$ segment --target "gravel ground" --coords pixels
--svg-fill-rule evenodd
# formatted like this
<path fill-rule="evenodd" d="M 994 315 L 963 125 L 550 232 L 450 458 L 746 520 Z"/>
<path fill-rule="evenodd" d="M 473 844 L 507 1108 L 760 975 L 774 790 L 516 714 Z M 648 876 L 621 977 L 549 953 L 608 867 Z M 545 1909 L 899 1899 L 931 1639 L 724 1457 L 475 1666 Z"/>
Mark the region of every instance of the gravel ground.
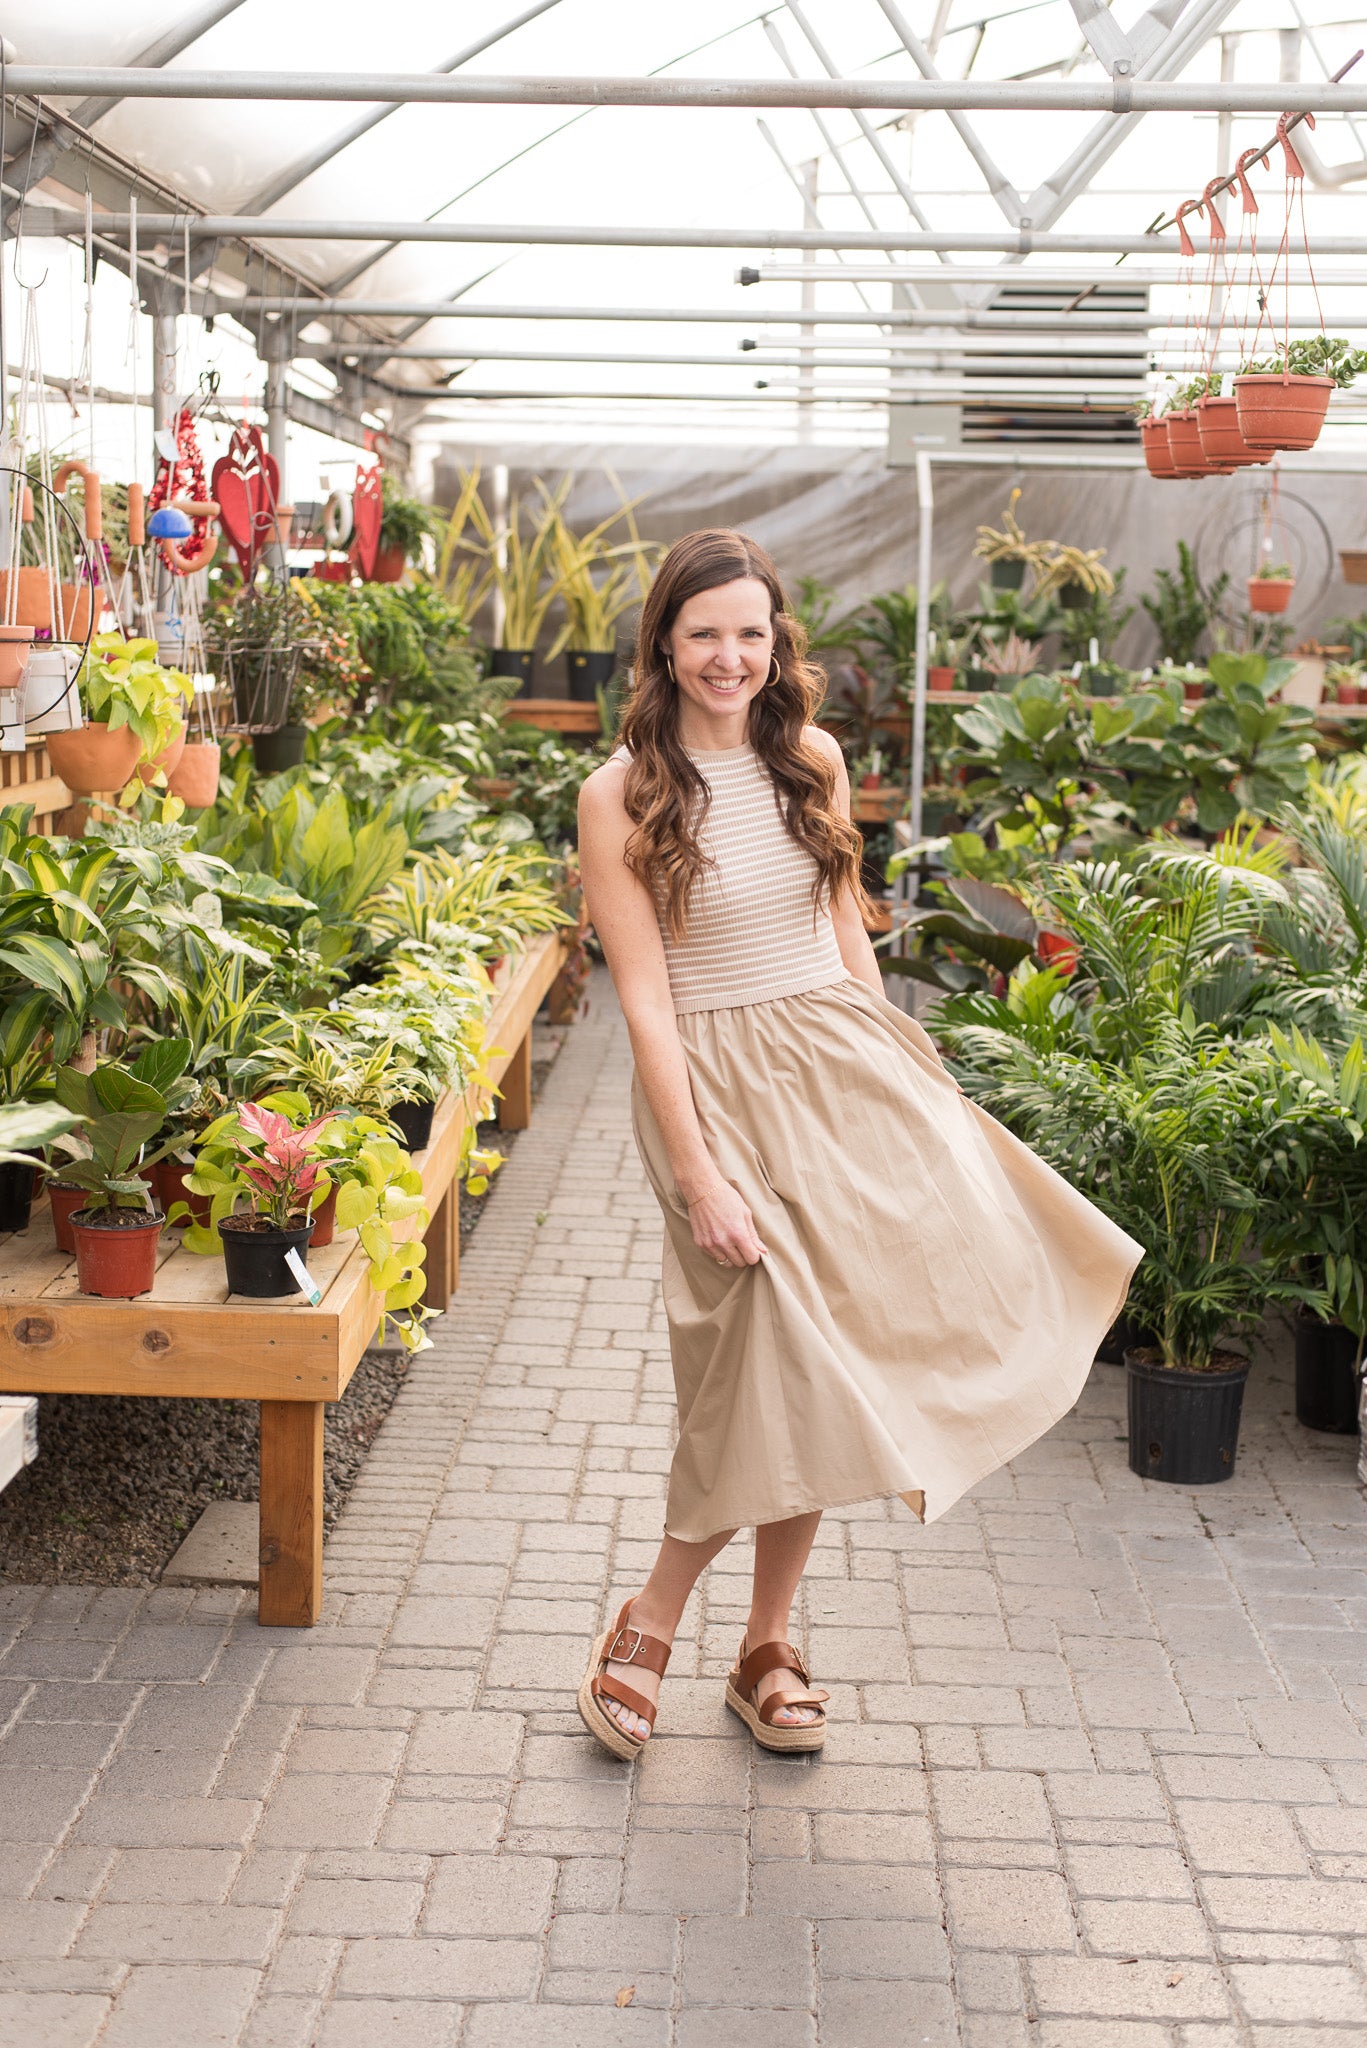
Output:
<path fill-rule="evenodd" d="M 255 1402 L 43 1395 L 39 1405 L 39 1458 L 0 1493 L 0 1583 L 154 1586 L 184 1536 L 206 1507 L 220 1500 L 253 1501 L 258 1497 L 258 1412 Z M 408 1354 L 398 1346 L 365 1353 L 341 1401 L 326 1410 L 324 1461 L 325 1528 L 330 1529 L 406 1374 Z M 565 1035 L 563 1029 L 538 1027 L 532 1078 L 534 1098 L 539 1093 Z M 498 1175 L 484 1197 L 461 1197 L 461 1246 L 467 1246 L 488 1203 L 498 1200 Z M 486 1124 L 479 1140 L 510 1155 L 518 1137 Z"/>

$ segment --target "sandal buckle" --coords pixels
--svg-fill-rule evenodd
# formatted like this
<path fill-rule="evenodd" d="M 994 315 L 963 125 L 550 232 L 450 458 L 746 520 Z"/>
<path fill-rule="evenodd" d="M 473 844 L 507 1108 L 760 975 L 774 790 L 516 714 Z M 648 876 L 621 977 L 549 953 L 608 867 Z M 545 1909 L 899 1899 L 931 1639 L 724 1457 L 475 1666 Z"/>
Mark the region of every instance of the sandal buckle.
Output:
<path fill-rule="evenodd" d="M 627 1625 L 618 1630 L 606 1653 L 607 1660 L 628 1663 L 632 1662 L 640 1652 L 644 1639 L 643 1631 Z M 624 1655 L 620 1654 L 618 1648 L 623 1636 L 628 1634 L 633 1635 L 636 1639 L 629 1653 Z"/>

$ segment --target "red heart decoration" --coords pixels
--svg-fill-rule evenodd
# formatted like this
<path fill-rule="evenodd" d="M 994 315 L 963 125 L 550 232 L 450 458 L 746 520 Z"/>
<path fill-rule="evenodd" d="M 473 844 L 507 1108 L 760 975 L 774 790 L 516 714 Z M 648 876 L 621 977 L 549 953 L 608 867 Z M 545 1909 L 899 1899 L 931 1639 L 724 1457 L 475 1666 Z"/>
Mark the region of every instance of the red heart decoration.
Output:
<path fill-rule="evenodd" d="M 379 546 L 380 532 L 383 515 L 382 470 L 376 465 L 365 469 L 358 466 L 353 498 L 353 551 L 364 579 L 369 580 L 373 578 Z"/>
<path fill-rule="evenodd" d="M 266 451 L 259 426 L 240 426 L 234 431 L 227 453 L 213 466 L 210 490 L 220 509 L 220 523 L 232 546 L 245 577 L 252 577 L 259 555 L 274 529 L 278 490 L 278 464 Z"/>

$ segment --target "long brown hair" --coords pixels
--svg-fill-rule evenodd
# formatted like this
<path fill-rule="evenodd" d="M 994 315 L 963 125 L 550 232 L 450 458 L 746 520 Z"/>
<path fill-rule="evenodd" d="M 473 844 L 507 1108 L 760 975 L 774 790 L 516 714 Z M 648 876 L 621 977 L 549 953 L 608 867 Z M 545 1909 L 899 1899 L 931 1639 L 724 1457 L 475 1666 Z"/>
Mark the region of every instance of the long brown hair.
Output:
<path fill-rule="evenodd" d="M 850 888 L 862 905 L 860 836 L 835 808 L 835 768 L 803 740 L 804 728 L 814 720 L 824 694 L 824 677 L 806 658 L 806 630 L 789 608 L 775 564 L 752 538 L 732 529 L 710 529 L 688 535 L 672 546 L 655 577 L 643 608 L 635 657 L 633 689 L 623 717 L 620 740 L 631 756 L 625 783 L 625 806 L 636 828 L 626 848 L 626 863 L 657 896 L 671 938 L 684 936 L 691 892 L 708 861 L 698 835 L 710 799 L 707 783 L 683 745 L 679 731 L 679 693 L 668 666 L 669 635 L 683 603 L 697 594 L 746 577 L 761 580 L 769 593 L 774 642 L 773 678 L 750 703 L 748 739 L 771 779 L 787 832 L 814 860 L 813 912 Z"/>

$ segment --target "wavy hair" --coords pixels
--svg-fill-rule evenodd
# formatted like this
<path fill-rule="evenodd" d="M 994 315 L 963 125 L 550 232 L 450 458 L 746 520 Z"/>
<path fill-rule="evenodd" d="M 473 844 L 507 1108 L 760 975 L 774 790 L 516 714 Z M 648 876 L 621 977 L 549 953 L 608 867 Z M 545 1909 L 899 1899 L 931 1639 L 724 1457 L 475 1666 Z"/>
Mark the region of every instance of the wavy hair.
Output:
<path fill-rule="evenodd" d="M 770 777 L 787 832 L 814 861 L 813 910 L 834 902 L 847 889 L 866 903 L 860 878 L 861 838 L 835 807 L 835 770 L 802 737 L 824 699 L 825 678 L 806 658 L 806 629 L 789 608 L 774 561 L 756 541 L 733 529 L 707 529 L 685 536 L 672 547 L 657 572 L 642 611 L 634 665 L 633 689 L 622 720 L 620 742 L 630 755 L 624 794 L 627 813 L 636 828 L 627 844 L 626 863 L 653 891 L 672 939 L 684 937 L 693 887 L 709 860 L 700 843 L 700 829 L 710 801 L 709 787 L 682 743 L 679 730 L 679 692 L 668 667 L 669 635 L 682 605 L 697 594 L 743 578 L 757 578 L 769 592 L 777 674 L 750 703 L 748 740 Z"/>

